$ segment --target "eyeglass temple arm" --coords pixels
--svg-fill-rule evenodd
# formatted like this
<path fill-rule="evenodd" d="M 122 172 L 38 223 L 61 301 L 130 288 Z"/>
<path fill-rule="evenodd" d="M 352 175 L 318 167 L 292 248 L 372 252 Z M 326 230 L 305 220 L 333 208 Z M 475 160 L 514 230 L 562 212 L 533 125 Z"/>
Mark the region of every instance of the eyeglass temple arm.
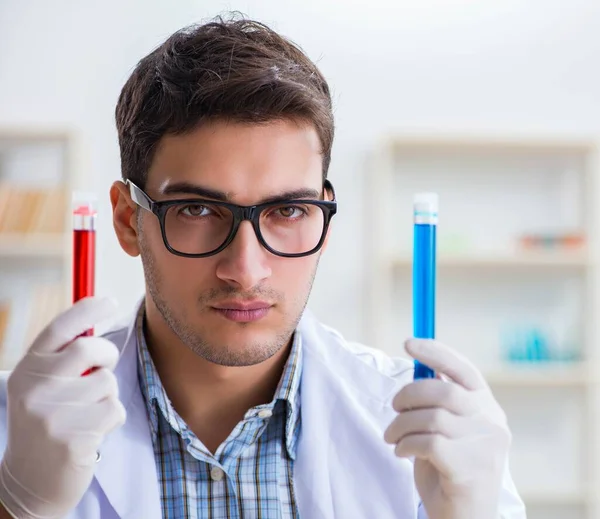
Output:
<path fill-rule="evenodd" d="M 133 201 L 142 208 L 152 212 L 153 201 L 138 187 L 134 183 L 127 179 L 126 184 L 129 185 L 130 191 L 130 195 Z"/>

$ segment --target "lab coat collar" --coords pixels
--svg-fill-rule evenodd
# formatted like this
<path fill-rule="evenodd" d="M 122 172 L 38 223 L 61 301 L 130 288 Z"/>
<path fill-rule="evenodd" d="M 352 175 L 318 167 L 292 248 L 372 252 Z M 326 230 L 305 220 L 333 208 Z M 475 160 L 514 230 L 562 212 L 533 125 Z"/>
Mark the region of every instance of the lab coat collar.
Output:
<path fill-rule="evenodd" d="M 151 439 L 148 418 L 137 376 L 137 343 L 135 339 L 135 321 L 142 302 L 140 302 L 133 313 L 129 316 L 127 326 L 105 335 L 108 339 L 112 339 L 122 351 L 115 372 L 119 387 L 119 394 L 126 411 L 127 417 L 124 425 L 107 436 L 100 449 L 101 456 L 95 476 L 112 506 L 119 517 L 130 519 L 162 519 L 162 514 L 153 445 Z"/>

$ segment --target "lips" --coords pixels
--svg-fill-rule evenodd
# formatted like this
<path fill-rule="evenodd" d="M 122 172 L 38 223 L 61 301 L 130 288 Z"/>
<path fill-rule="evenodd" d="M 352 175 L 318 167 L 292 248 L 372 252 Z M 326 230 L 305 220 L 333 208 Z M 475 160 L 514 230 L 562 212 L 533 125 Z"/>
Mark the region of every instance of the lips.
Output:
<path fill-rule="evenodd" d="M 236 301 L 229 301 L 213 305 L 213 309 L 227 319 L 234 322 L 252 322 L 260 320 L 268 314 L 271 308 L 272 304 L 264 301 L 252 301 L 248 302 Z"/>
<path fill-rule="evenodd" d="M 212 306 L 215 308 L 221 310 L 228 310 L 247 311 L 258 310 L 271 307 L 271 303 L 264 301 L 256 300 L 258 301 L 251 301 L 247 302 L 241 301 L 230 301 L 222 302 Z"/>

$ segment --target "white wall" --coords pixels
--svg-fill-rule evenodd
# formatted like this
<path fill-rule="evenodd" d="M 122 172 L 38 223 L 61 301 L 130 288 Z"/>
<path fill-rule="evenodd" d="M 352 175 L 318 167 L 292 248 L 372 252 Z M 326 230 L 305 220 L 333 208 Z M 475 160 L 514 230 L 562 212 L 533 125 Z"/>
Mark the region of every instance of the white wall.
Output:
<path fill-rule="evenodd" d="M 338 129 L 331 172 L 341 204 L 330 251 L 323 260 L 311 305 L 323 319 L 353 337 L 364 337 L 362 312 L 364 208 L 362 195 L 368 188 L 369 174 L 362 169 L 365 152 L 386 130 L 516 134 L 543 133 L 573 136 L 600 135 L 600 3 L 590 0 L 557 1 L 473 0 L 306 0 L 301 3 L 269 0 L 223 2 L 216 0 L 106 0 L 99 2 L 76 0 L 0 0 L 0 124 L 70 125 L 81 131 L 83 187 L 97 191 L 103 200 L 97 292 L 116 296 L 128 308 L 144 289 L 140 262 L 126 257 L 113 236 L 109 215 L 108 187 L 119 175 L 119 161 L 113 115 L 118 92 L 137 60 L 182 25 L 210 17 L 230 7 L 263 20 L 301 44 L 311 57 L 318 60 L 334 90 Z"/>

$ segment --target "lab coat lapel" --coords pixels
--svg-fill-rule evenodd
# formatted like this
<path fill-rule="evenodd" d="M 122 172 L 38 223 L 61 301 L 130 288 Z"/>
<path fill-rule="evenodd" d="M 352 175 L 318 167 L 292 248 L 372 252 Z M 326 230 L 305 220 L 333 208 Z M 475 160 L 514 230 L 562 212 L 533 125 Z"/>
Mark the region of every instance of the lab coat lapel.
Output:
<path fill-rule="evenodd" d="M 395 416 L 390 402 L 399 385 L 398 381 L 381 373 L 345 347 L 341 337 L 318 323 L 308 312 L 298 327 L 303 339 L 304 359 L 301 388 L 301 402 L 302 424 L 295 467 L 295 487 L 301 517 L 316 519 L 351 518 L 403 519 L 416 517 L 418 501 L 414 488 L 413 466 L 409 461 L 395 457 L 391 447 L 383 441 L 383 432 Z"/>
<path fill-rule="evenodd" d="M 124 345 L 115 373 L 119 384 L 120 396 L 127 413 L 126 423 L 107 437 L 101 447 L 101 457 L 95 475 L 108 500 L 120 518 L 127 519 L 158 519 L 162 517 L 157 474 L 152 442 L 145 408 L 137 377 L 137 345 L 135 335 L 135 318 L 133 318 L 126 337 L 114 342 Z"/>

